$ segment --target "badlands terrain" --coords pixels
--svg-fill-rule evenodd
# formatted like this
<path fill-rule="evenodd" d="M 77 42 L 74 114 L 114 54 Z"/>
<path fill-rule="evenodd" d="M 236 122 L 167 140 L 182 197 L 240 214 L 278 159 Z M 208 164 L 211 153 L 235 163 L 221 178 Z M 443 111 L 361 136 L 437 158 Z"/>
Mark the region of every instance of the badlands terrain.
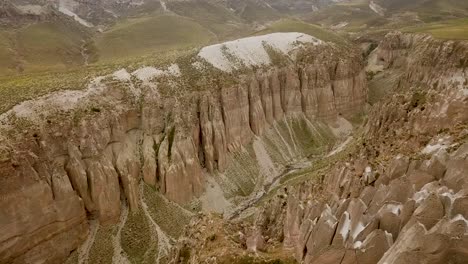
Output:
<path fill-rule="evenodd" d="M 266 0 L 191 1 L 115 0 L 84 1 L 64 0 L 6 0 L 0 3 L 0 263 L 134 264 L 147 263 L 291 264 L 295 263 L 346 264 L 468 264 L 468 4 L 458 0 L 399 1 L 395 0 L 306 1 Z"/>

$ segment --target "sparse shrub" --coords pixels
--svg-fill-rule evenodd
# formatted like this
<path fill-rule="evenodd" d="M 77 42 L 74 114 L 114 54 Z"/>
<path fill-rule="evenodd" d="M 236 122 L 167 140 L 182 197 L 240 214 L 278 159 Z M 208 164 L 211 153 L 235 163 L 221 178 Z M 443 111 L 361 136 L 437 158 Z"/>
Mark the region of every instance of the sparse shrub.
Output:
<path fill-rule="evenodd" d="M 100 226 L 95 237 L 94 242 L 91 248 L 89 255 L 89 260 L 88 258 L 89 263 L 97 263 L 108 264 L 112 263 L 113 252 L 114 250 L 112 242 L 112 238 L 114 227 L 110 226 Z"/>
<path fill-rule="evenodd" d="M 188 263 L 190 258 L 191 253 L 189 248 L 184 246 L 184 247 L 180 250 L 179 259 L 181 262 L 182 263 Z"/>
<path fill-rule="evenodd" d="M 101 109 L 97 107 L 93 107 L 92 106 L 91 111 L 97 113 L 101 112 Z"/>
<path fill-rule="evenodd" d="M 146 252 L 151 248 L 152 241 L 151 236 L 149 224 L 147 219 L 146 219 L 142 210 L 136 211 L 138 212 L 129 213 L 127 220 L 121 232 L 121 240 L 122 248 L 128 256 L 132 263 L 142 263 L 144 260 Z"/>
<path fill-rule="evenodd" d="M 414 109 L 425 104 L 426 100 L 426 94 L 422 92 L 418 91 L 414 92 L 416 93 L 413 93 L 410 103 L 411 110 L 412 109 Z"/>

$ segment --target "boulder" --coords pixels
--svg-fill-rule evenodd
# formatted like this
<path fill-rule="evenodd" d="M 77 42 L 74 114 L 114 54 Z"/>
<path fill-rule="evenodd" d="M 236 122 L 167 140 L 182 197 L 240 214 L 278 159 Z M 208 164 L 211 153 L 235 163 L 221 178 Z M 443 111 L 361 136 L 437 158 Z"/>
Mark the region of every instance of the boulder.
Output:
<path fill-rule="evenodd" d="M 447 162 L 447 170 L 444 176 L 443 182 L 447 185 L 448 188 L 453 190 L 457 192 L 462 189 L 464 185 L 468 182 L 468 159 L 452 159 Z"/>
<path fill-rule="evenodd" d="M 404 156 L 400 155 L 393 159 L 388 168 L 386 172 L 386 175 L 391 179 L 389 180 L 393 180 L 402 176 L 405 174 L 408 168 L 409 164 L 409 158 Z"/>
<path fill-rule="evenodd" d="M 464 197 L 456 198 L 454 201 L 452 206 L 451 215 L 453 217 L 460 215 L 464 217 L 466 219 L 468 219 L 468 196 L 462 196 Z"/>
<path fill-rule="evenodd" d="M 424 225 L 427 230 L 431 229 L 444 215 L 444 208 L 442 203 L 439 198 L 436 194 L 430 194 L 421 204 L 414 212 L 413 216 L 416 220 Z"/>
<path fill-rule="evenodd" d="M 448 153 L 444 150 L 442 149 L 437 152 L 433 155 L 432 155 L 431 159 L 424 161 L 421 165 L 419 169 L 429 174 L 438 180 L 442 179 L 447 169 L 446 165 L 448 157 Z"/>
<path fill-rule="evenodd" d="M 414 170 L 408 175 L 408 179 L 410 182 L 414 187 L 415 191 L 419 191 L 422 187 L 428 183 L 432 182 L 433 181 L 437 179 L 432 175 L 424 171 L 420 170 Z"/>
<path fill-rule="evenodd" d="M 327 206 L 322 213 L 317 223 L 312 230 L 306 244 L 307 252 L 305 258 L 305 262 L 309 263 L 316 258 L 319 253 L 325 248 L 331 245 L 335 232 L 337 225 L 337 220 L 335 216 L 331 213 L 331 208 Z"/>
<path fill-rule="evenodd" d="M 400 217 L 392 212 L 384 212 L 380 217 L 380 223 L 379 228 L 392 235 L 393 240 L 396 240 L 400 231 L 401 221 Z"/>
<path fill-rule="evenodd" d="M 380 229 L 374 229 L 369 235 L 362 243 L 357 250 L 357 263 L 362 264 L 374 264 L 378 262 L 382 257 L 387 250 L 392 246 L 393 240 L 390 236 Z"/>

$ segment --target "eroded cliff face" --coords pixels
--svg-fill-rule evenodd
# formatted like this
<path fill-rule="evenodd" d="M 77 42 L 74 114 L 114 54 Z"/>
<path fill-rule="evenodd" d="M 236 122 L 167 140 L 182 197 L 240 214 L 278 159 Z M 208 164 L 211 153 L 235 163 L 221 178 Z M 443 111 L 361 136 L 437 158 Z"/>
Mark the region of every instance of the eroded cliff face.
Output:
<path fill-rule="evenodd" d="M 2 116 L 2 132 L 0 136 L 0 263 L 60 263 L 87 238 L 100 235 L 89 223 L 99 222 L 101 226 L 117 223 L 125 224 L 127 204 L 134 217 L 136 212 L 148 213 L 153 209 L 145 204 L 151 201 L 141 191 L 159 192 L 175 203 L 186 204 L 203 194 L 208 180 L 214 177 L 224 193 L 233 197 L 240 192 L 246 195 L 253 191 L 253 187 L 244 187 L 246 178 L 251 186 L 270 180 L 280 167 L 270 165 L 271 159 L 264 159 L 256 175 L 234 175 L 232 167 L 246 164 L 239 161 L 249 144 L 254 144 L 253 151 L 259 158 L 268 144 L 261 143 L 266 140 L 284 141 L 289 150 L 276 150 L 283 166 L 299 157 L 309 155 L 315 147 L 301 143 L 310 142 L 310 136 L 322 137 L 320 130 L 328 129 L 324 122 L 332 123 L 361 111 L 367 98 L 366 78 L 361 59 L 356 52 L 324 44 L 301 48 L 293 60 L 286 60 L 280 65 L 273 65 L 231 73 L 222 72 L 212 67 L 209 73 L 199 70 L 199 66 L 207 63 L 202 61 L 188 65 L 198 75 L 210 80 L 202 90 L 199 84 L 183 81 L 190 77 L 185 68 L 174 65 L 163 71 L 148 67 L 129 74 L 125 69 L 94 80 L 86 91 L 58 93 L 21 104 Z M 169 241 L 150 217 L 143 222 L 153 225 L 161 246 Z M 122 251 L 115 246 L 116 254 L 111 259 L 121 258 Z M 123 229 L 121 225 L 117 230 L 119 240 Z M 80 250 L 80 256 L 89 254 Z"/>
<path fill-rule="evenodd" d="M 454 263 L 465 263 L 468 258 L 468 213 L 466 205 L 468 170 L 468 71 L 466 63 L 468 48 L 467 42 L 439 41 L 427 36 L 391 33 L 382 42 L 375 52 L 382 69 L 403 72 L 395 94 L 383 100 L 372 108 L 363 133 L 346 147 L 341 147 L 330 154 L 330 158 L 346 148 L 347 157 L 295 185 L 286 185 L 272 198 L 262 204 L 252 227 L 238 227 L 243 236 L 231 240 L 233 256 L 237 252 L 235 248 L 244 248 L 253 251 L 272 253 L 278 248 L 277 242 L 300 263 Z M 173 257 L 175 263 L 185 258 L 179 253 L 194 247 L 189 258 L 190 263 L 198 263 L 213 258 L 200 247 L 198 235 L 187 230 L 187 239 L 181 242 Z M 209 222 L 204 224 L 209 231 Z M 240 263 L 242 257 L 236 256 Z"/>

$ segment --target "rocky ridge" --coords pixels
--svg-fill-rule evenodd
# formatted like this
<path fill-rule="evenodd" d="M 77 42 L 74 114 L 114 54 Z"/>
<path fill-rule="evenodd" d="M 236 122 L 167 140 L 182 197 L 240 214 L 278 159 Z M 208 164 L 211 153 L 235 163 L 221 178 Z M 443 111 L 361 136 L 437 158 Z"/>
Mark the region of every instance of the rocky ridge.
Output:
<path fill-rule="evenodd" d="M 193 56 L 163 69 L 147 67 L 130 72 L 123 70 L 95 79 L 85 91 L 58 92 L 35 100 L 22 103 L 1 116 L 0 153 L 1 232 L 0 243 L 0 263 L 60 263 L 86 240 L 100 236 L 105 227 L 120 222 L 121 227 L 116 230 L 118 236 L 128 223 L 136 220 L 140 212 L 145 212 L 135 224 L 147 223 L 158 237 L 159 251 L 166 248 L 169 240 L 149 213 L 153 208 L 148 205 L 152 201 L 147 194 L 163 193 L 165 206 L 177 207 L 173 202 L 183 205 L 195 200 L 206 192 L 206 181 L 213 179 L 222 191 L 221 199 L 247 196 L 256 188 L 269 181 L 288 163 L 310 154 L 330 138 L 330 129 L 324 122 L 334 123 L 361 111 L 366 97 L 366 79 L 359 52 L 324 43 L 317 45 L 295 43 L 286 52 L 276 49 L 274 43 L 265 43 L 264 50 L 270 57 L 269 63 L 247 67 L 241 67 L 232 72 L 221 71 L 198 56 Z M 86 250 L 87 241 L 80 250 L 80 257 L 91 253 Z M 114 258 L 125 258 L 121 252 L 114 251 Z M 239 63 L 229 52 L 222 55 Z M 99 228 L 93 228 L 96 222 L 100 223 Z M 126 206 L 130 209 L 127 219 Z"/>
<path fill-rule="evenodd" d="M 331 166 L 321 174 L 297 184 L 284 187 L 271 199 L 259 206 L 259 212 L 249 232 L 245 227 L 238 229 L 245 234 L 242 238 L 232 239 L 235 248 L 243 248 L 252 251 L 274 252 L 279 247 L 293 255 L 298 263 L 402 263 L 465 263 L 468 258 L 468 212 L 465 204 L 467 192 L 468 162 L 468 71 L 466 61 L 468 57 L 468 44 L 464 42 L 435 40 L 428 36 L 396 33 L 389 33 L 373 53 L 383 70 L 402 72 L 395 94 L 383 100 L 371 109 L 364 132 L 355 142 L 348 158 Z M 188 230 L 187 238 L 181 242 L 174 253 L 173 262 L 178 263 L 183 260 L 189 263 L 198 263 L 208 260 L 197 236 Z M 195 248 L 182 256 L 180 252 L 188 248 Z"/>

